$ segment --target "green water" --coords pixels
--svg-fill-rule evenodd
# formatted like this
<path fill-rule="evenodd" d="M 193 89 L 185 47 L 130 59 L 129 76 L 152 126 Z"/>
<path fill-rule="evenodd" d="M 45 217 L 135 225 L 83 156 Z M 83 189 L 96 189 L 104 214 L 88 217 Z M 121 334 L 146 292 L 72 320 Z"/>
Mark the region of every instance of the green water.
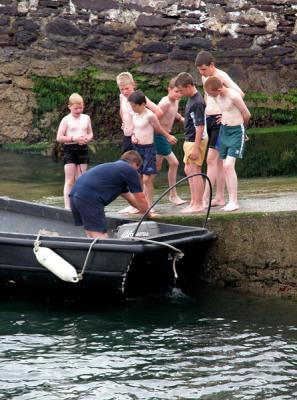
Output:
<path fill-rule="evenodd" d="M 251 399 L 266 399 L 281 400 L 297 398 L 297 327 L 296 304 L 288 301 L 261 299 L 230 292 L 201 287 L 187 299 L 177 292 L 155 298 L 132 300 L 128 304 L 98 309 L 81 308 L 74 310 L 61 305 L 47 305 L 20 303 L 1 303 L 0 308 L 1 315 L 0 374 L 0 399 L 35 400 L 79 399 L 83 400 L 170 399 L 206 399 L 210 400 Z"/>
<path fill-rule="evenodd" d="M 296 301 L 254 297 L 200 285 L 188 298 L 176 289 L 162 296 L 131 300 L 123 304 L 95 308 L 91 305 L 82 307 L 62 304 L 44 304 L 15 301 L 0 302 L 0 400 L 166 400 L 190 399 L 217 400 L 285 400 L 297 398 L 297 324 Z M 1 165 L 0 194 L 27 200 L 42 201 L 52 204 L 62 204 L 63 170 L 62 165 L 36 155 L 24 155 L 0 151 Z M 243 182 L 242 188 L 247 191 L 252 187 L 259 192 L 265 190 L 265 181 Z M 288 181 L 283 184 L 283 189 L 288 188 Z"/>

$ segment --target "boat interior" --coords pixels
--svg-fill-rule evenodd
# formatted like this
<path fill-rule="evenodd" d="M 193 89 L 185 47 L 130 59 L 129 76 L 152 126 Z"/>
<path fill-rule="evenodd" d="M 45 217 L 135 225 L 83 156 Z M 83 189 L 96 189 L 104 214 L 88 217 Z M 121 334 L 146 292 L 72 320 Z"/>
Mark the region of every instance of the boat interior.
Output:
<path fill-rule="evenodd" d="M 85 238 L 85 234 L 83 228 L 74 226 L 72 218 L 71 212 L 62 208 L 52 206 L 12 199 L 5 197 L 0 197 L 0 236 L 7 234 L 14 234 L 39 235 L 50 237 L 55 237 L 59 236 L 66 237 Z M 142 221 L 136 236 L 145 238 L 150 237 L 162 236 L 171 233 L 189 233 L 197 230 L 197 228 L 171 224 L 159 223 L 155 221 Z M 135 220 L 113 217 L 107 217 L 108 223 L 108 231 L 110 239 L 126 239 L 132 236 L 134 231 L 138 224 Z"/>

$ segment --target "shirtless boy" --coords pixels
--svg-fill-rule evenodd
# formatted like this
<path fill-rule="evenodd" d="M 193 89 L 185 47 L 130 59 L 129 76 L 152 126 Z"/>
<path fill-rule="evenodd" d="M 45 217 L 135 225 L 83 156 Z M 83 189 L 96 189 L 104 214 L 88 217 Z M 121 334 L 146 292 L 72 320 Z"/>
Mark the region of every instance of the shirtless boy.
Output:
<path fill-rule="evenodd" d="M 133 111 L 132 117 L 134 129 L 131 139 L 134 148 L 142 157 L 143 163 L 140 169 L 140 173 L 142 176 L 143 186 L 143 190 L 146 196 L 149 206 L 151 206 L 153 199 L 153 181 L 154 177 L 157 172 L 156 165 L 156 152 L 154 144 L 154 131 L 159 132 L 166 137 L 169 143 L 174 144 L 177 142 L 176 138 L 165 130 L 161 125 L 156 115 L 150 110 L 146 109 L 146 98 L 142 91 L 138 90 L 132 93 L 128 98 L 130 104 Z"/>
<path fill-rule="evenodd" d="M 193 77 L 188 72 L 182 72 L 177 76 L 175 84 L 180 91 L 182 95 L 188 98 L 185 110 L 184 121 L 184 134 L 185 140 L 183 148 L 184 150 L 184 154 L 185 172 L 187 176 L 194 174 L 201 173 L 201 167 L 203 163 L 207 147 L 208 139 L 204 124 L 205 116 L 205 104 L 201 95 L 198 91 L 194 83 Z M 203 199 L 204 185 L 202 177 L 198 175 L 189 179 L 189 183 L 191 195 L 191 204 L 180 212 L 188 213 L 201 212 L 204 208 Z"/>
<path fill-rule="evenodd" d="M 128 97 L 134 92 L 136 87 L 136 83 L 131 73 L 129 72 L 122 72 L 116 77 L 116 81 L 120 91 L 120 114 L 122 122 L 122 129 L 124 134 L 123 138 L 122 147 L 122 154 L 127 151 L 133 149 L 133 145 L 131 142 L 131 137 L 133 133 L 134 129 L 133 121 L 132 119 L 133 111 L 129 102 Z M 152 111 L 159 119 L 163 114 L 162 110 L 154 103 L 146 97 L 146 107 Z M 119 213 L 124 214 L 132 214 L 140 212 L 135 208 L 131 206 L 129 206 L 119 211 Z"/>
<path fill-rule="evenodd" d="M 211 201 L 212 206 L 225 205 L 224 194 L 225 179 L 223 169 L 223 163 L 219 156 L 219 150 L 218 137 L 220 128 L 222 112 L 214 98 L 210 96 L 205 91 L 206 113 L 207 132 L 209 137 L 207 160 L 207 174 L 213 186 L 216 182 L 216 193 L 215 198 Z M 231 79 L 229 75 L 215 66 L 215 62 L 213 56 L 208 51 L 201 51 L 196 58 L 195 65 L 201 75 L 203 86 L 208 77 L 217 77 L 223 83 L 225 87 L 233 89 L 239 93 L 244 98 L 244 94 L 237 84 Z M 203 200 L 205 207 L 208 205 L 209 197 L 209 186 L 206 184 Z"/>
<path fill-rule="evenodd" d="M 73 93 L 69 98 L 68 106 L 70 113 L 61 120 L 58 130 L 56 139 L 58 142 L 63 144 L 64 156 L 64 171 L 65 175 L 64 192 L 64 203 L 66 209 L 70 209 L 70 203 L 69 194 L 75 182 L 82 173 L 86 171 L 89 161 L 87 142 L 88 144 L 93 138 L 93 133 L 90 118 L 88 115 L 82 113 L 84 108 L 84 102 L 82 97 L 78 93 Z"/>
<path fill-rule="evenodd" d="M 116 81 L 120 91 L 120 114 L 122 122 L 122 128 L 124 135 L 122 145 L 122 153 L 132 149 L 131 138 L 133 132 L 132 109 L 130 104 L 127 98 L 134 92 L 136 87 L 136 83 L 131 73 L 127 72 L 122 72 L 116 77 Z M 159 118 L 163 115 L 162 111 L 156 104 L 151 101 L 146 97 L 146 107 L 152 111 Z"/>
<path fill-rule="evenodd" d="M 222 117 L 220 131 L 220 156 L 223 161 L 223 166 L 226 182 L 229 198 L 229 202 L 221 209 L 224 211 L 234 211 L 240 208 L 237 197 L 237 188 L 238 184 L 237 175 L 235 169 L 235 163 L 237 158 L 242 158 L 245 144 L 245 133 L 244 124 L 247 124 L 251 115 L 240 94 L 235 90 L 224 86 L 220 79 L 216 77 L 210 77 L 205 82 L 204 86 L 207 93 L 214 98 L 222 113 Z"/>
<path fill-rule="evenodd" d="M 159 120 L 162 126 L 169 132 L 171 132 L 175 119 L 183 123 L 184 119 L 178 112 L 178 106 L 181 95 L 180 91 L 175 86 L 175 79 L 171 79 L 168 86 L 168 95 L 162 98 L 158 104 L 164 114 L 159 118 Z M 169 164 L 168 173 L 168 180 L 169 186 L 175 185 L 176 181 L 177 172 L 179 164 L 178 160 L 173 152 L 171 147 L 164 135 L 155 132 L 155 143 L 157 154 L 157 170 L 160 171 L 162 166 L 163 159 L 165 158 Z M 183 205 L 186 201 L 181 199 L 177 194 L 176 187 L 170 190 L 169 201 L 176 205 Z"/>

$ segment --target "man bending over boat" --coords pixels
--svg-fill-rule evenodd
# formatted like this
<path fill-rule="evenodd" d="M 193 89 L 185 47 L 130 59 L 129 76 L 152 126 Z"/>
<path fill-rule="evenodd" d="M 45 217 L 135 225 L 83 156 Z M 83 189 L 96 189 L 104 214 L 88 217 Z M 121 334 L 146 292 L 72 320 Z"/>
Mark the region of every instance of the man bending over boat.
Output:
<path fill-rule="evenodd" d="M 90 169 L 79 177 L 69 194 L 72 213 L 75 225 L 84 227 L 85 232 L 88 237 L 93 238 L 98 237 L 104 239 L 108 237 L 106 219 L 104 211 L 104 207 L 109 204 L 120 195 L 127 200 L 130 205 L 136 208 L 143 213 L 148 209 L 148 204 L 145 196 L 142 190 L 140 179 L 137 171 L 142 164 L 142 159 L 138 152 L 131 150 L 124 153 L 118 161 L 98 165 Z"/>

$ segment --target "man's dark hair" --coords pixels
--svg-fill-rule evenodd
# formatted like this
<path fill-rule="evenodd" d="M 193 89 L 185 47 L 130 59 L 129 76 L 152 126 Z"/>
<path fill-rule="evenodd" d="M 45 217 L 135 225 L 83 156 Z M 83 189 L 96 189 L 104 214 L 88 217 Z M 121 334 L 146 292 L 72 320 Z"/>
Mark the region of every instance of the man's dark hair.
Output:
<path fill-rule="evenodd" d="M 129 164 L 134 163 L 136 163 L 137 167 L 140 167 L 143 163 L 143 162 L 142 158 L 138 152 L 133 150 L 130 150 L 123 153 L 120 159 L 127 161 Z"/>
<path fill-rule="evenodd" d="M 213 63 L 215 62 L 214 58 L 210 52 L 204 51 L 200 51 L 197 55 L 195 62 L 195 66 L 198 67 L 199 67 L 203 65 L 210 66 L 212 62 Z"/>
<path fill-rule="evenodd" d="M 178 74 L 176 78 L 175 85 L 177 87 L 185 87 L 189 85 L 194 86 L 194 80 L 191 74 L 190 74 L 186 72 L 182 72 Z"/>
<path fill-rule="evenodd" d="M 128 97 L 128 101 L 135 104 L 139 105 L 146 104 L 146 98 L 144 94 L 141 90 L 136 90 Z"/>

